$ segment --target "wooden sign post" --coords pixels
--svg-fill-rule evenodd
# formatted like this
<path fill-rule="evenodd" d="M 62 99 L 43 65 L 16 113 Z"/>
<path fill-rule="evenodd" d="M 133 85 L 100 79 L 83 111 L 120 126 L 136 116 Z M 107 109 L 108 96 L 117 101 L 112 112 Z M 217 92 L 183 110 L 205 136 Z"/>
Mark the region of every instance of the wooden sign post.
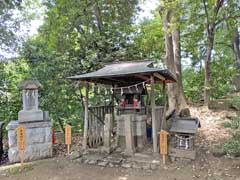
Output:
<path fill-rule="evenodd" d="M 67 146 L 67 150 L 68 156 L 70 154 L 70 150 L 71 138 L 71 128 L 73 128 L 69 125 L 66 125 L 65 128 L 65 143 Z"/>
<path fill-rule="evenodd" d="M 21 165 L 22 169 L 23 168 L 24 156 L 24 152 L 26 145 L 26 128 L 24 126 L 20 125 L 17 128 L 17 143 L 20 157 Z"/>
<path fill-rule="evenodd" d="M 160 153 L 163 157 L 163 164 L 167 163 L 166 162 L 166 158 L 165 160 L 166 157 L 165 157 L 167 153 L 167 138 L 168 132 L 163 130 L 161 130 L 160 133 Z"/>

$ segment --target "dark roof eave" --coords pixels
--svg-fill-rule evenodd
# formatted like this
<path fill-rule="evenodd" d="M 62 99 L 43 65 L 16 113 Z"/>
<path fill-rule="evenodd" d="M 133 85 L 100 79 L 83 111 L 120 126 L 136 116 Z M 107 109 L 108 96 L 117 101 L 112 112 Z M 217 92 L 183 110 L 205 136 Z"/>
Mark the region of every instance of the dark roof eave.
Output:
<path fill-rule="evenodd" d="M 178 81 L 177 80 L 175 76 L 169 71 L 166 69 L 162 70 L 156 70 L 141 72 L 128 73 L 122 74 L 103 75 L 87 76 L 86 75 L 90 73 L 79 75 L 67 77 L 67 79 L 87 81 L 85 80 L 90 79 L 102 78 L 119 77 L 130 76 L 132 75 L 143 74 L 147 75 L 145 74 L 152 75 L 150 74 L 155 73 L 157 72 L 161 74 L 163 76 L 165 76 L 162 74 L 166 71 L 170 78 L 163 77 L 166 78 L 166 80 L 169 80 L 173 82 L 173 83 Z"/>

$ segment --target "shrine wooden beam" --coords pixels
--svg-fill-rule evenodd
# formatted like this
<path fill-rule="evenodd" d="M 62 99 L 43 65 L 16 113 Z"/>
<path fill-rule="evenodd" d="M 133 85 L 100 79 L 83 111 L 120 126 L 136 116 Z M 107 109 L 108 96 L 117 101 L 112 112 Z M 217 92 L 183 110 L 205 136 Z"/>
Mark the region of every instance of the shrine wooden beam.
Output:
<path fill-rule="evenodd" d="M 150 78 L 146 76 L 138 74 L 137 74 L 133 76 L 141 79 L 142 79 L 146 81 L 150 80 Z"/>
<path fill-rule="evenodd" d="M 167 130 L 165 129 L 167 128 L 166 125 L 167 127 L 166 120 L 166 116 L 167 102 L 167 98 L 166 87 L 166 83 L 167 82 L 163 81 L 163 87 L 162 85 L 163 93 L 164 108 L 162 120 L 161 129 Z"/>
<path fill-rule="evenodd" d="M 106 77 L 101 78 L 104 79 L 112 81 L 121 83 L 126 84 L 128 82 L 120 80 L 112 78 Z"/>
<path fill-rule="evenodd" d="M 158 73 L 153 73 L 154 76 L 163 81 L 166 79 L 161 75 Z"/>

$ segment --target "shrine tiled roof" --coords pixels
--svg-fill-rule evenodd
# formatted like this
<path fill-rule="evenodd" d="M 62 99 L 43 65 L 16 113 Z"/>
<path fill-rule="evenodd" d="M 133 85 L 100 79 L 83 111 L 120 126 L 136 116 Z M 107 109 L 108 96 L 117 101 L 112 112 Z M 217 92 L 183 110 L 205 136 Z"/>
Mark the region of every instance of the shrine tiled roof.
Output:
<path fill-rule="evenodd" d="M 68 77 L 70 79 L 76 80 L 93 82 L 97 82 L 105 84 L 131 84 L 139 82 L 144 80 L 145 79 L 149 78 L 149 76 L 157 73 L 158 74 L 167 82 L 176 82 L 176 78 L 175 77 L 168 69 L 164 68 L 154 67 L 154 62 L 152 61 L 131 61 L 127 62 L 119 62 L 115 63 L 107 64 L 102 68 L 96 71 L 79 75 Z"/>

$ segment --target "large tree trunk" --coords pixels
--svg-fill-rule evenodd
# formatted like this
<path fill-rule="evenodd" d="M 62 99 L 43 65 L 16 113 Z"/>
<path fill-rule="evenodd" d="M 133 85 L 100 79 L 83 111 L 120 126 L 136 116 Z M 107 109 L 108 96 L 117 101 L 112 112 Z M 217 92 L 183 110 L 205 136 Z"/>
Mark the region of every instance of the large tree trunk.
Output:
<path fill-rule="evenodd" d="M 178 29 L 174 29 L 172 33 L 173 48 L 174 54 L 174 60 L 176 69 L 176 73 L 178 89 L 178 95 L 177 99 L 178 103 L 177 104 L 179 105 L 179 109 L 184 109 L 188 107 L 186 101 L 184 94 L 182 81 L 182 77 L 181 54 L 180 37 L 180 30 Z"/>
<path fill-rule="evenodd" d="M 204 58 L 205 66 L 205 72 L 204 91 L 204 103 L 207 107 L 209 105 L 210 97 L 210 89 L 211 71 L 211 58 L 214 43 L 214 39 L 217 21 L 217 17 L 220 10 L 223 5 L 224 0 L 215 0 L 215 3 L 212 14 L 212 18 L 210 18 L 208 10 L 208 5 L 206 2 L 206 0 L 203 0 L 204 9 L 206 17 L 206 22 L 207 40 L 207 45 L 206 50 L 207 48 L 205 59 Z"/>
<path fill-rule="evenodd" d="M 208 42 L 206 55 L 204 61 L 205 59 L 205 73 L 204 90 L 204 104 L 208 106 L 210 99 L 210 88 L 211 72 L 211 58 L 213 47 L 214 40 L 213 36 L 211 36 L 208 38 Z"/>
<path fill-rule="evenodd" d="M 235 89 L 238 93 L 240 90 L 240 55 L 239 38 L 240 38 L 239 36 L 238 27 L 235 27 L 234 30 L 232 38 L 232 49 L 235 56 L 236 61 L 236 65 L 238 72 L 238 74 L 233 77 L 233 84 L 235 88 Z"/>
<path fill-rule="evenodd" d="M 236 59 L 236 63 L 238 71 L 240 71 L 240 56 L 239 37 L 240 39 L 239 34 L 237 26 L 234 30 L 234 33 L 232 39 L 232 45 L 234 54 Z"/>
<path fill-rule="evenodd" d="M 176 75 L 176 71 L 174 63 L 174 54 L 173 49 L 172 36 L 170 32 L 169 31 L 169 24 L 171 20 L 172 13 L 171 10 L 167 9 L 166 9 L 164 14 L 162 14 L 162 19 L 165 32 L 165 49 L 166 53 L 165 58 L 165 62 L 166 64 L 168 69 L 175 75 Z M 178 91 L 177 90 L 177 84 L 168 84 L 167 88 L 168 94 L 168 106 L 169 104 L 168 111 L 170 112 L 177 107 L 177 99 L 176 101 Z"/>
<path fill-rule="evenodd" d="M 171 32 L 169 26 L 170 25 L 173 13 L 172 14 L 172 9 L 168 7 L 169 8 L 163 8 L 160 10 L 160 14 L 162 17 L 163 24 L 165 33 L 165 44 L 166 54 L 165 59 L 167 67 L 176 77 L 178 81 L 177 83 L 170 84 L 169 83 L 167 87 L 168 93 L 168 103 L 169 107 L 168 109 L 168 113 L 172 112 L 175 109 L 180 110 L 187 107 L 187 104 L 184 97 L 183 90 L 181 74 L 181 59 L 180 52 L 181 54 L 180 43 L 180 33 L 178 29 L 175 30 Z"/>

